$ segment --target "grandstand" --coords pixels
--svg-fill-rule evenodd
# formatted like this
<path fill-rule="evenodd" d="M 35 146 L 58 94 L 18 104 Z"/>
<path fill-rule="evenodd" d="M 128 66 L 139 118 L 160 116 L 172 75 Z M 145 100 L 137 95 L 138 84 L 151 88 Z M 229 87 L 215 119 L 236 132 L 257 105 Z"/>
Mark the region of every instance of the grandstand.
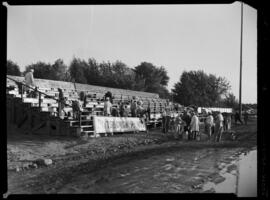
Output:
<path fill-rule="evenodd" d="M 104 96 L 107 91 L 110 91 L 113 95 L 113 106 L 118 108 L 118 103 L 121 99 L 122 102 L 129 102 L 134 96 L 140 99 L 143 103 L 143 107 L 146 108 L 150 105 L 150 109 L 151 115 L 149 125 L 156 125 L 160 124 L 161 118 L 161 113 L 167 100 L 161 99 L 158 94 L 145 92 L 103 87 L 91 85 L 42 79 L 34 79 L 38 90 L 39 96 L 38 98 L 30 98 L 26 97 L 26 94 L 20 94 L 18 83 L 23 83 L 24 77 L 13 76 L 7 75 L 7 121 L 16 125 L 23 130 L 31 130 L 33 133 L 57 135 L 66 135 L 89 138 L 90 137 L 97 137 L 101 134 L 96 134 L 93 121 L 93 116 L 102 116 L 104 105 Z M 84 92 L 87 97 L 87 103 L 83 109 L 79 120 L 75 120 L 70 116 L 66 118 L 62 119 L 57 115 L 59 88 L 63 89 L 64 97 L 67 97 L 67 104 L 65 108 L 65 112 L 72 112 L 71 101 L 74 100 L 79 100 L 79 93 Z"/>

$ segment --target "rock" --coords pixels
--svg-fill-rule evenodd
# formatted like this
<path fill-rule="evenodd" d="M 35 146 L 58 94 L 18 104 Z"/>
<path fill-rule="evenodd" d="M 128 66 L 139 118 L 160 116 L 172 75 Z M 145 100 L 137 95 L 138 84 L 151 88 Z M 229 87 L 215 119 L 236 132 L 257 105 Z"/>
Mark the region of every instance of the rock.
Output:
<path fill-rule="evenodd" d="M 16 165 L 15 171 L 18 172 L 20 171 L 20 168 L 17 166 Z"/>
<path fill-rule="evenodd" d="M 31 168 L 38 168 L 38 167 L 36 163 L 32 163 L 32 164 L 28 166 Z"/>
<path fill-rule="evenodd" d="M 53 163 L 51 159 L 37 159 L 35 162 L 36 165 L 39 166 L 47 166 L 52 164 Z"/>
<path fill-rule="evenodd" d="M 224 181 L 226 179 L 224 177 L 220 176 L 216 178 L 215 178 L 213 182 L 216 184 L 218 184 Z"/>

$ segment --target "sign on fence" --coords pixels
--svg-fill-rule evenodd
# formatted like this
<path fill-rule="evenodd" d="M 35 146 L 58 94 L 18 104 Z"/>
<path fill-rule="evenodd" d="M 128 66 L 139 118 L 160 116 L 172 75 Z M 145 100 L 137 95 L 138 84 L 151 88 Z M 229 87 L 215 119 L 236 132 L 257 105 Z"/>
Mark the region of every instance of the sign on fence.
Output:
<path fill-rule="evenodd" d="M 95 133 L 104 133 L 123 132 L 142 131 L 146 131 L 146 127 L 144 122 L 139 118 L 131 117 L 110 117 L 98 116 L 94 116 L 94 125 Z"/>

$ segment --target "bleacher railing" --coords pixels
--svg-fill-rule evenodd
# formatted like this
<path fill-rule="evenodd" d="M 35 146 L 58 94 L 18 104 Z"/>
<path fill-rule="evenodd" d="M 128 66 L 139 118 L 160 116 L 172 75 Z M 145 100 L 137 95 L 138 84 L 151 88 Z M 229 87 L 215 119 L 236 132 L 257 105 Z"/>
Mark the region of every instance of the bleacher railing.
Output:
<path fill-rule="evenodd" d="M 22 87 L 20 88 L 21 90 L 21 99 L 23 102 L 24 87 L 26 87 L 33 91 L 37 92 L 38 94 L 39 112 L 41 109 L 41 95 L 45 95 L 43 96 L 54 100 L 58 102 L 59 103 L 57 104 L 62 103 L 61 100 L 58 99 L 43 92 L 38 90 L 37 88 L 34 88 L 20 81 L 18 81 L 9 77 L 6 77 L 9 79 L 15 82 L 18 86 L 18 87 Z M 81 114 L 79 114 L 79 125 L 81 128 Z M 69 107 L 73 107 L 70 105 L 65 103 L 65 106 Z M 60 111 L 58 108 L 58 118 L 60 115 Z"/>

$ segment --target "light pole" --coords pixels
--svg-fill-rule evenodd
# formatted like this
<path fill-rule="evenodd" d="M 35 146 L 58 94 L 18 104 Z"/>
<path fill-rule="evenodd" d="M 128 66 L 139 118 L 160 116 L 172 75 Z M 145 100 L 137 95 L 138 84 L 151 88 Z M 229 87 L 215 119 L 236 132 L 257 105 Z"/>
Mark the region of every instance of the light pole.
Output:
<path fill-rule="evenodd" d="M 240 41 L 240 77 L 239 92 L 239 110 L 240 120 L 242 116 L 242 48 L 243 32 L 243 2 L 241 2 L 241 31 L 240 35 L 241 33 L 240 38 L 241 38 Z"/>

